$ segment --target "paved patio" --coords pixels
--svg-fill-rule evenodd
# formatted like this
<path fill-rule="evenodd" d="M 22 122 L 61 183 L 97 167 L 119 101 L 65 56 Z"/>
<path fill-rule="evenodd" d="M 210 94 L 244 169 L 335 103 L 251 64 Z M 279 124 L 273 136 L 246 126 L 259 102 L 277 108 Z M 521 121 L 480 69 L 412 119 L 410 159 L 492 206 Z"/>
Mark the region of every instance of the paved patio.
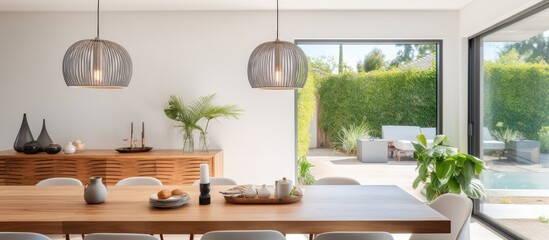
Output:
<path fill-rule="evenodd" d="M 362 184 L 396 185 L 422 201 L 427 201 L 419 189 L 415 190 L 411 186 L 416 176 L 416 161 L 410 156 L 403 155 L 400 162 L 394 158 L 389 158 L 388 163 L 362 163 L 354 156 L 349 156 L 337 151 L 329 149 L 310 149 L 307 160 L 315 166 L 311 169 L 311 173 L 317 178 L 333 176 L 343 176 L 353 178 L 357 180 Z M 474 220 L 472 220 L 471 227 L 471 240 L 493 240 L 502 238 L 498 236 Z M 408 239 L 410 234 L 394 234 L 395 239 L 400 240 Z M 290 238 L 298 240 L 302 238 Z"/>

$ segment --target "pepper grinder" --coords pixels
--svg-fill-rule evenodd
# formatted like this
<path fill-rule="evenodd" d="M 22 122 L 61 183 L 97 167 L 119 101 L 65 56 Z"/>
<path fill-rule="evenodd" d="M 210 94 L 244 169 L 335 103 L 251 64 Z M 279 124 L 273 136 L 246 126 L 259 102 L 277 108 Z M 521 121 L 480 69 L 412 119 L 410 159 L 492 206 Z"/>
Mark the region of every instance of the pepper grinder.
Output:
<path fill-rule="evenodd" d="M 200 165 L 200 183 L 199 185 L 200 189 L 199 204 L 202 205 L 209 205 L 211 202 L 210 190 L 209 171 L 209 166 L 207 163 L 203 163 L 201 164 Z"/>

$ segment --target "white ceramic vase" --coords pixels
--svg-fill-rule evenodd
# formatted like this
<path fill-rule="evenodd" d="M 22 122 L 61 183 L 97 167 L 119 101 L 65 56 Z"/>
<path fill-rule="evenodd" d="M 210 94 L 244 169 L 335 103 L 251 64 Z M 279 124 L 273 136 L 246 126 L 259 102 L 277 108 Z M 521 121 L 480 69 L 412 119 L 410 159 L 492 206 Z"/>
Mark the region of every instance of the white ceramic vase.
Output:
<path fill-rule="evenodd" d="M 72 142 L 68 142 L 66 146 L 63 148 L 63 152 L 67 154 L 72 154 L 76 152 L 76 148 L 73 144 Z"/>
<path fill-rule="evenodd" d="M 100 177 L 91 177 L 90 179 L 90 183 L 86 185 L 84 192 L 84 198 L 87 204 L 99 204 L 105 202 L 107 197 L 107 190 L 105 186 L 102 182 L 102 178 Z"/>

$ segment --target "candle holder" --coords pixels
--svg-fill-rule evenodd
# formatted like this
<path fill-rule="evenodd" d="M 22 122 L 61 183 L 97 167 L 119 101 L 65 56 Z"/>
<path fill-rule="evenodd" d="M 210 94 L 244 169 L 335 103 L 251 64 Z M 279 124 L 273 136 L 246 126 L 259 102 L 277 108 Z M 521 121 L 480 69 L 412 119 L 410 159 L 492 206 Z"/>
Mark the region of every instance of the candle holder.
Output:
<path fill-rule="evenodd" d="M 199 204 L 202 205 L 208 205 L 211 203 L 210 190 L 210 183 L 204 183 L 206 184 L 200 183 L 199 185 L 200 189 Z"/>

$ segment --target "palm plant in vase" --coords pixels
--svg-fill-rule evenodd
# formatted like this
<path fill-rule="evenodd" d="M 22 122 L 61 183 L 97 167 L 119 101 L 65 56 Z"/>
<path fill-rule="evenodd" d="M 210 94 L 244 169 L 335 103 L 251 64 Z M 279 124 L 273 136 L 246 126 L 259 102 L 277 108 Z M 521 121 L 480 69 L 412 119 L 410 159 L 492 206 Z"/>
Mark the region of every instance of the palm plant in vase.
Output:
<path fill-rule="evenodd" d="M 183 152 L 190 152 L 194 151 L 194 131 L 197 130 L 201 133 L 201 150 L 208 150 L 208 144 L 207 131 L 210 121 L 222 117 L 231 118 L 237 118 L 241 110 L 236 105 L 230 105 L 218 106 L 214 104 L 215 93 L 211 95 L 202 97 L 186 105 L 181 99 L 173 95 L 170 98 L 164 110 L 167 117 L 179 123 L 175 126 L 180 128 L 182 133 L 184 142 L 183 147 Z M 206 125 L 203 129 L 199 124 L 199 120 L 206 119 Z"/>

